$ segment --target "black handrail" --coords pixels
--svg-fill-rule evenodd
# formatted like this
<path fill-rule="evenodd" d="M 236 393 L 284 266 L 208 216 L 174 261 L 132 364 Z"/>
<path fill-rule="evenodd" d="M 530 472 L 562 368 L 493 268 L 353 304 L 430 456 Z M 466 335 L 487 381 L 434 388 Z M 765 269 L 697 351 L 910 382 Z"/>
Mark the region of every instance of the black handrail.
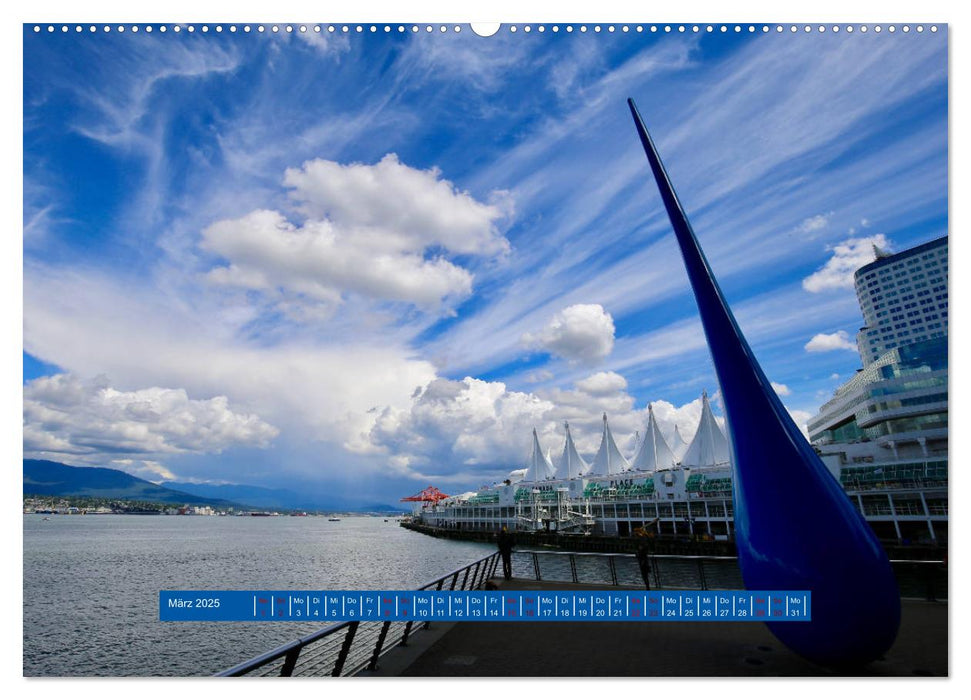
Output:
<path fill-rule="evenodd" d="M 331 624 L 309 635 L 299 638 L 216 674 L 217 677 L 235 677 L 244 676 L 283 658 L 279 676 L 292 676 L 303 649 L 320 641 L 329 638 L 342 631 L 346 631 L 330 674 L 334 676 L 350 675 L 364 668 L 376 670 L 378 658 L 398 644 L 406 644 L 413 625 L 408 622 L 401 636 L 390 641 L 387 639 L 391 624 L 387 622 L 362 623 L 358 621 L 344 621 Z M 447 579 L 451 578 L 450 590 L 454 590 L 459 574 L 465 573 L 460 590 L 471 590 L 484 586 L 487 576 L 492 576 L 498 564 L 499 552 L 494 552 L 489 555 L 428 582 L 414 589 L 420 591 L 432 589 L 442 590 Z M 370 652 L 366 654 L 363 662 L 346 665 L 356 640 L 360 638 L 357 633 L 361 624 L 369 628 L 380 628 L 376 644 Z M 470 571 L 474 568 L 476 573 L 472 578 L 472 588 L 466 588 Z M 373 635 L 367 637 L 361 643 L 368 643 L 374 639 Z"/>

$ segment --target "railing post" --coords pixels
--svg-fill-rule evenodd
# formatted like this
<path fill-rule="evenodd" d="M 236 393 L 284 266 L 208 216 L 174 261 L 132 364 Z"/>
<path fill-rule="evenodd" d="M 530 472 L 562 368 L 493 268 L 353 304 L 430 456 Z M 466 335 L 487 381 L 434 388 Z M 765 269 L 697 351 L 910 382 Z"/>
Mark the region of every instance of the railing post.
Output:
<path fill-rule="evenodd" d="M 707 590 L 707 583 L 705 574 L 704 569 L 704 561 L 701 559 L 697 560 L 697 564 L 701 586 L 701 590 Z"/>
<path fill-rule="evenodd" d="M 452 578 L 449 590 L 455 591 L 455 587 L 458 577 L 458 571 L 457 571 L 453 574 Z"/>
<path fill-rule="evenodd" d="M 618 583 L 615 561 L 614 556 L 608 556 L 608 562 L 612 585 L 617 587 Z"/>
<path fill-rule="evenodd" d="M 355 636 L 357 629 L 359 625 L 359 621 L 350 621 L 348 631 L 345 637 L 331 676 L 335 677 L 339 677 L 343 669 Z"/>
<path fill-rule="evenodd" d="M 470 570 L 471 566 L 465 568 L 464 573 L 463 581 L 460 590 L 467 590 L 467 584 Z"/>
<path fill-rule="evenodd" d="M 539 563 L 537 554 L 533 552 L 532 558 L 534 570 L 535 580 L 540 581 L 542 580 L 541 575 Z"/>
<path fill-rule="evenodd" d="M 477 581 L 479 576 L 479 572 L 481 567 L 481 560 L 478 562 L 476 562 L 474 572 L 472 576 L 472 582 L 470 590 L 474 590 L 478 588 L 478 584 Z"/>
<path fill-rule="evenodd" d="M 374 672 L 377 668 L 377 662 L 381 652 L 386 636 L 391 624 L 391 621 L 385 621 L 382 626 L 377 642 L 370 661 L 366 669 Z"/>
<path fill-rule="evenodd" d="M 301 647 L 295 647 L 287 652 L 284 663 L 281 669 L 280 676 L 283 677 L 291 677 L 297 660 L 301 650 Z"/>
<path fill-rule="evenodd" d="M 441 591 L 444 583 L 444 579 L 440 579 L 435 590 L 437 591 Z M 426 621 L 424 624 L 423 629 L 428 630 L 430 627 L 430 621 Z"/>
<path fill-rule="evenodd" d="M 572 583 L 579 583 L 578 578 L 577 571 L 575 554 L 571 553 L 569 555 L 569 560 L 571 569 Z"/>
<path fill-rule="evenodd" d="M 413 625 L 413 621 L 407 621 L 400 644 L 402 646 L 407 646 L 408 638 Z"/>

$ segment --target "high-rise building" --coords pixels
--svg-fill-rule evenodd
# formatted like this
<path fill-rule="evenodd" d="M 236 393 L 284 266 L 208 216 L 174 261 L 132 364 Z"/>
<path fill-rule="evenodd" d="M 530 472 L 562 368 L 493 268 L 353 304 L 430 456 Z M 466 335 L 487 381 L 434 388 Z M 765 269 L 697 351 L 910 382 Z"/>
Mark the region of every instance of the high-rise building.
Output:
<path fill-rule="evenodd" d="M 807 424 L 810 440 L 825 463 L 881 537 L 915 541 L 947 540 L 948 474 L 948 349 L 947 236 L 893 255 L 878 253 L 878 259 L 855 272 L 856 290 L 866 324 L 857 335 L 863 369 L 841 387 Z"/>
<path fill-rule="evenodd" d="M 855 274 L 855 287 L 865 324 L 857 333 L 857 344 L 864 367 L 871 364 L 888 351 L 908 344 L 947 335 L 948 323 L 948 238 L 945 236 L 899 253 L 889 255 L 877 249 L 877 260 L 860 268 Z"/>

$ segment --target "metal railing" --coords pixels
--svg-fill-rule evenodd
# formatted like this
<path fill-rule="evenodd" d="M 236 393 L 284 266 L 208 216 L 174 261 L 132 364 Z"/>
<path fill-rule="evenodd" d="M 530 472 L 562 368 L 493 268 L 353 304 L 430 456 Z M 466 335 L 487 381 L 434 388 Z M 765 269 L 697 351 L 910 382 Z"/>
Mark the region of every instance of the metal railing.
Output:
<path fill-rule="evenodd" d="M 620 553 L 599 553 L 520 549 L 513 552 L 513 577 L 541 581 L 643 588 L 644 582 L 634 554 Z M 695 590 L 741 590 L 745 588 L 736 556 L 682 555 L 649 555 L 650 569 L 649 579 L 652 589 Z M 946 562 L 939 560 L 895 560 L 889 560 L 896 576 L 901 597 L 931 601 L 948 600 L 948 579 Z"/>
<path fill-rule="evenodd" d="M 258 676 L 350 676 L 365 670 L 376 670 L 378 658 L 396 646 L 407 646 L 408 640 L 414 629 L 415 622 L 370 622 L 347 621 L 335 623 L 309 635 L 297 639 L 215 675 L 219 677 Z M 500 559 L 498 551 L 418 587 L 417 591 L 440 590 L 480 590 L 489 578 L 495 575 Z M 420 628 L 427 629 L 431 623 L 418 623 Z"/>
<path fill-rule="evenodd" d="M 581 584 L 600 584 L 643 588 L 644 584 L 635 555 L 626 553 L 595 553 L 521 549 L 513 552 L 513 577 L 555 582 L 569 582 Z M 744 588 L 736 557 L 723 556 L 650 555 L 650 582 L 652 588 L 709 590 L 713 588 L 730 590 Z"/>

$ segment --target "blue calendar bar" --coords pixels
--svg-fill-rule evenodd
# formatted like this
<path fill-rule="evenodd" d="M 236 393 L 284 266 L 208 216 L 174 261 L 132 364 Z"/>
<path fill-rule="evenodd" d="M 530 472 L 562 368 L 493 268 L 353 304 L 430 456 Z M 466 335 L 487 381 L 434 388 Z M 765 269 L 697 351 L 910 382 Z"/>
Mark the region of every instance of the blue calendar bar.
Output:
<path fill-rule="evenodd" d="M 162 621 L 274 621 L 295 622 L 318 621 L 627 621 L 793 621 L 811 621 L 811 593 L 805 591 L 416 591 L 160 591 L 158 618 Z"/>

